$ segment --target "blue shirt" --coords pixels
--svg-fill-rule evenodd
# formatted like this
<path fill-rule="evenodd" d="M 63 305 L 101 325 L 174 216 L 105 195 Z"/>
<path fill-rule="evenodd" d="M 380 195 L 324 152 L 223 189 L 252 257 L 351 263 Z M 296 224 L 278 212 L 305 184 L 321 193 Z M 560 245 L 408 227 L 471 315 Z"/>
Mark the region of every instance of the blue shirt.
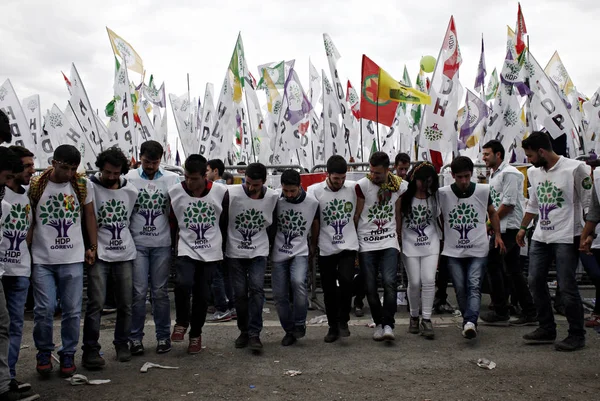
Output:
<path fill-rule="evenodd" d="M 146 180 L 150 180 L 149 178 L 144 171 L 142 167 L 139 167 L 138 170 L 139 174 L 141 178 Z M 163 169 L 159 167 L 158 171 L 155 174 L 153 179 L 155 180 L 159 178 L 164 175 L 164 173 Z"/>

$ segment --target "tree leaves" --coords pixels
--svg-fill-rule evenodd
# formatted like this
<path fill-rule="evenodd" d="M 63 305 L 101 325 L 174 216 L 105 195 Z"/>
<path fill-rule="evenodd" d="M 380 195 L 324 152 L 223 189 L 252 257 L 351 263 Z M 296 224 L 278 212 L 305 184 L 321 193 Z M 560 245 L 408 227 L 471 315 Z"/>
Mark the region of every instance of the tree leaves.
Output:
<path fill-rule="evenodd" d="M 563 191 L 557 187 L 550 181 L 546 180 L 538 185 L 536 192 L 538 198 L 538 202 L 543 205 L 554 205 L 560 208 L 565 201 Z"/>
<path fill-rule="evenodd" d="M 307 222 L 304 218 L 301 212 L 292 209 L 288 209 L 278 216 L 277 226 L 279 231 L 281 231 L 285 235 L 289 235 L 292 233 L 296 234 L 299 236 L 303 236 L 306 230 L 306 226 Z"/>
<path fill-rule="evenodd" d="M 191 202 L 188 206 L 184 212 L 184 223 L 186 224 L 186 228 L 191 229 L 193 225 L 204 224 L 214 226 L 216 222 L 216 213 L 213 205 L 204 201 L 200 200 L 197 202 Z"/>

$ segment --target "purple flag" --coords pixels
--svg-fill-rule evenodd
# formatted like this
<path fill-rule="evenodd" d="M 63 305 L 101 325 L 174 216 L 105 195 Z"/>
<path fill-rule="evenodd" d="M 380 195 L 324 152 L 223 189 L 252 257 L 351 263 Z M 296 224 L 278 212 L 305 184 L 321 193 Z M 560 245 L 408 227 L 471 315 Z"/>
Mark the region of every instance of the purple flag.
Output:
<path fill-rule="evenodd" d="M 483 119 L 488 117 L 488 108 L 482 100 L 478 96 L 467 90 L 466 100 L 465 104 L 466 110 L 465 109 L 466 116 L 465 121 L 460 128 L 459 136 L 461 141 L 466 144 L 467 140 L 474 132 L 477 127 Z"/>
<path fill-rule="evenodd" d="M 481 91 L 485 84 L 485 78 L 487 74 L 485 62 L 484 47 L 484 42 L 482 36 L 481 49 L 481 53 L 474 87 L 476 91 Z"/>
<path fill-rule="evenodd" d="M 290 124 L 295 125 L 306 117 L 312 109 L 312 106 L 300 83 L 294 68 L 292 67 L 289 72 L 284 88 L 284 98 L 286 98 L 288 107 L 285 112 L 284 118 L 289 121 Z"/>

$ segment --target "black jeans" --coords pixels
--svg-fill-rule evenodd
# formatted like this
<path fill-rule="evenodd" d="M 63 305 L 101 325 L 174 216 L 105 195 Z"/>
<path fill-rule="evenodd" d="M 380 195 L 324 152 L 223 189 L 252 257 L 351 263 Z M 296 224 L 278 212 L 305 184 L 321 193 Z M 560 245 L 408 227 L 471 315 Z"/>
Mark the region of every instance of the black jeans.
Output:
<path fill-rule="evenodd" d="M 532 317 L 536 315 L 535 307 L 531 293 L 530 293 L 527 281 L 521 269 L 519 261 L 520 248 L 516 242 L 516 236 L 519 230 L 515 229 L 508 229 L 501 236 L 506 248 L 506 255 L 501 255 L 498 248 L 494 247 L 495 236 L 492 236 L 490 243 L 490 250 L 488 256 L 488 277 L 490 289 L 490 295 L 496 312 L 500 315 L 505 316 L 509 314 L 508 303 L 508 298 L 511 294 L 514 303 L 520 306 L 524 315 L 528 317 Z"/>
<path fill-rule="evenodd" d="M 436 277 L 435 285 L 437 289 L 435 293 L 435 305 L 444 305 L 447 301 L 447 289 L 450 278 L 450 273 L 448 267 L 448 261 L 447 256 L 441 255 L 440 256 L 438 264 L 438 269 Z"/>
<path fill-rule="evenodd" d="M 193 259 L 187 256 L 181 256 L 176 259 L 175 263 L 176 273 L 175 290 L 176 324 L 185 327 L 191 326 L 189 335 L 191 338 L 200 336 L 205 322 L 210 294 L 210 281 L 219 262 L 204 262 Z M 191 311 L 190 310 L 190 293 L 192 294 Z"/>
<path fill-rule="evenodd" d="M 345 250 L 337 254 L 328 256 L 319 256 L 318 264 L 321 275 L 321 281 L 324 294 L 324 300 L 329 327 L 337 331 L 340 323 L 347 323 L 350 319 L 350 315 L 353 287 L 354 268 L 356 256 L 356 251 Z M 339 291 L 337 286 L 339 281 Z"/>

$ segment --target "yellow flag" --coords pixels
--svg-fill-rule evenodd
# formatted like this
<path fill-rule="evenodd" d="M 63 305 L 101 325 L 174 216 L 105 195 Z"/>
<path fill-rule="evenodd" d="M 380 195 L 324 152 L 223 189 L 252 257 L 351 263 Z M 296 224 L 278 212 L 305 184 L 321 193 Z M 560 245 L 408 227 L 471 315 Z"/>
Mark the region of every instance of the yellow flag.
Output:
<path fill-rule="evenodd" d="M 380 68 L 378 82 L 379 89 L 378 90 L 378 95 L 379 99 L 384 101 L 389 100 L 399 102 L 418 104 L 423 104 L 427 105 L 431 104 L 431 97 L 427 94 L 410 87 L 402 84 L 395 80 L 384 70 Z"/>
<path fill-rule="evenodd" d="M 126 63 L 128 69 L 136 72 L 142 75 L 144 71 L 142 59 L 129 43 L 107 27 L 107 30 L 112 47 L 115 54 L 116 55 L 120 56 L 122 60 Z"/>

